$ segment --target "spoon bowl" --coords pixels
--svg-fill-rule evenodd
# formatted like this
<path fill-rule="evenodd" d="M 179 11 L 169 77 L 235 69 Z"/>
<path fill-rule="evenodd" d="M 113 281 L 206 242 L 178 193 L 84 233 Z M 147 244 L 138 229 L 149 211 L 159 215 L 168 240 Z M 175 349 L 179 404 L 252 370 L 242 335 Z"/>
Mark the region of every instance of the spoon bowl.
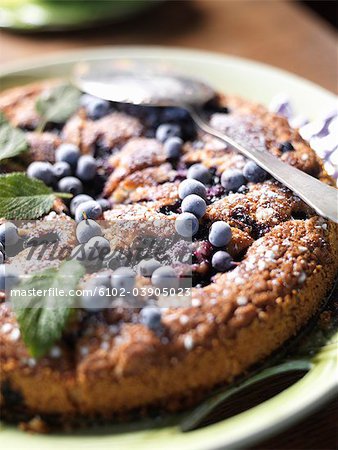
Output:
<path fill-rule="evenodd" d="M 92 95 L 109 101 L 147 106 L 158 106 L 162 107 L 177 106 L 187 107 L 192 105 L 196 106 L 203 105 L 216 95 L 213 89 L 201 81 L 174 74 L 164 68 L 162 70 L 155 66 L 147 66 L 135 64 L 131 67 L 124 62 L 116 61 L 118 62 L 107 64 L 107 63 L 91 65 L 85 63 L 77 66 L 74 72 L 74 83 L 83 91 Z"/>

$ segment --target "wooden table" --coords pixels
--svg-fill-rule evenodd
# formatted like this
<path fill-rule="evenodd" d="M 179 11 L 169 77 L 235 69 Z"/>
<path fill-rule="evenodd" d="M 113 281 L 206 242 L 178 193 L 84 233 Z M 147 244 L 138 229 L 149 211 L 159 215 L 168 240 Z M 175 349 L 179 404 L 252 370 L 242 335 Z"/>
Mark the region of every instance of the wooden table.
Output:
<path fill-rule="evenodd" d="M 80 32 L 31 36 L 2 33 L 0 42 L 1 62 L 8 62 L 68 49 L 109 44 L 154 44 L 197 48 L 221 52 L 258 60 L 274 65 L 298 74 L 315 82 L 332 91 L 337 91 L 337 50 L 334 30 L 311 12 L 295 2 L 247 0 L 206 0 L 165 2 L 129 22 L 103 27 L 98 30 L 88 30 Z"/>
<path fill-rule="evenodd" d="M 144 44 L 190 47 L 221 52 L 261 61 L 288 70 L 306 78 L 332 91 L 338 92 L 337 79 L 337 52 L 335 32 L 331 27 L 308 10 L 295 2 L 289 3 L 283 1 L 197 0 L 195 1 L 173 1 L 161 4 L 131 21 L 94 30 L 57 34 L 29 35 L 1 34 L 0 47 L 1 63 L 10 62 L 63 50 L 101 45 Z M 337 402 L 333 402 L 315 414 L 283 433 L 255 447 L 256 450 L 271 449 L 332 449 L 338 446 L 336 427 L 338 421 L 338 411 Z"/>

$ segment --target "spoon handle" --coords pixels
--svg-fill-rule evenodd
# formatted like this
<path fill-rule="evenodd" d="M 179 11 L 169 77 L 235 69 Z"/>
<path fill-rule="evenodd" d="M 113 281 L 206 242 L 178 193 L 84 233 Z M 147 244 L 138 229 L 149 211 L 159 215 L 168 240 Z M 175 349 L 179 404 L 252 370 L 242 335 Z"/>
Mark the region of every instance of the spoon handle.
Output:
<path fill-rule="evenodd" d="M 290 189 L 320 215 L 333 221 L 338 223 L 338 190 L 325 184 L 295 167 L 285 163 L 267 151 L 260 151 L 253 148 L 246 148 L 225 134 L 211 127 L 201 116 L 198 110 L 190 106 L 186 108 L 189 112 L 196 125 L 203 131 L 225 142 L 253 161 Z"/>

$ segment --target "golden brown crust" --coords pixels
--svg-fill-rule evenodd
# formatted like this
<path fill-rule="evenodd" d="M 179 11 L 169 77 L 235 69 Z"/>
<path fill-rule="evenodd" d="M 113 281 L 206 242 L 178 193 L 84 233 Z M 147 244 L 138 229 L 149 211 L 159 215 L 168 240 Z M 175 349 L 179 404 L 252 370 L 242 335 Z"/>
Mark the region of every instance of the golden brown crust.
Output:
<path fill-rule="evenodd" d="M 338 270 L 337 226 L 316 216 L 302 201 L 277 182 L 268 181 L 258 184 L 249 183 L 247 191 L 228 195 L 211 202 L 203 219 L 204 227 L 216 220 L 226 220 L 232 228 L 233 239 L 226 249 L 230 254 L 240 259 L 236 268 L 230 272 L 216 275 L 208 286 L 192 289 L 192 306 L 165 310 L 162 316 L 163 334 L 156 334 L 137 321 L 137 312 L 120 309 L 102 312 L 99 320 L 82 321 L 84 312 L 77 311 L 73 323 L 51 353 L 38 361 L 30 357 L 20 337 L 15 317 L 6 303 L 0 304 L 0 333 L 2 401 L 8 416 L 23 408 L 29 415 L 40 414 L 73 417 L 98 415 L 107 418 L 135 409 L 155 406 L 169 410 L 181 409 L 218 384 L 227 383 L 270 354 L 298 331 L 317 310 L 332 286 Z M 90 152 L 98 142 L 112 153 L 108 165 L 111 172 L 104 191 L 115 203 L 114 207 L 105 213 L 105 219 L 150 219 L 175 220 L 180 170 L 167 161 L 162 144 L 142 134 L 143 126 L 139 120 L 117 111 L 93 123 L 81 111 L 67 122 L 60 135 L 28 133 L 31 159 L 47 159 L 53 162 L 53 152 L 60 141 L 67 140 L 80 146 L 83 152 Z M 231 114 L 214 114 L 213 125 L 253 145 L 262 145 L 284 160 L 321 179 L 330 182 L 319 159 L 297 132 L 290 128 L 286 120 L 268 112 L 264 107 L 229 96 L 222 100 L 231 109 Z M 183 166 L 199 161 L 215 171 L 216 177 L 229 167 L 244 167 L 244 158 L 208 136 L 199 135 L 195 141 L 185 143 L 181 160 Z M 32 127 L 35 119 L 31 106 L 34 96 L 42 90 L 37 86 L 15 90 L 0 97 L 0 104 L 8 118 L 16 125 Z M 291 142 L 296 151 L 282 154 L 278 144 L 287 140 Z M 170 215 L 165 213 L 165 207 L 174 207 Z M 16 393 L 17 404 L 10 403 Z"/>
<path fill-rule="evenodd" d="M 140 325 L 125 324 L 117 336 L 113 333 L 104 340 L 98 339 L 107 329 L 95 329 L 76 343 L 75 360 L 67 348 L 61 347 L 63 358 L 44 358 L 34 365 L 23 345 L 9 339 L 1 344 L 3 351 L 3 377 L 10 380 L 12 390 L 21 392 L 25 400 L 25 406 L 36 413 L 87 414 L 102 414 L 108 417 L 118 412 L 148 405 L 168 406 L 175 409 L 183 405 L 196 391 L 200 393 L 217 384 L 230 381 L 251 365 L 268 355 L 296 332 L 314 313 L 327 293 L 334 279 L 336 270 L 331 253 L 336 242 L 334 230 L 324 233 L 329 236 L 330 245 L 319 259 L 314 258 L 306 266 L 301 262 L 307 258 L 299 251 L 299 239 L 308 235 L 313 246 L 323 235 L 321 226 L 312 220 L 312 224 L 302 223 L 302 230 L 298 230 L 295 244 L 288 247 L 287 254 L 299 254 L 296 271 L 289 274 L 289 278 L 280 278 L 277 271 L 283 270 L 284 266 L 277 266 L 274 278 L 251 277 L 252 270 L 257 270 L 261 259 L 254 249 L 248 254 L 245 266 L 226 280 L 219 280 L 201 295 L 195 294 L 201 304 L 198 308 L 165 314 L 164 322 L 170 336 L 170 344 L 164 344 L 150 331 L 146 330 Z M 258 249 L 269 251 L 272 245 L 282 244 L 290 235 L 290 227 L 282 227 L 274 233 L 273 240 L 267 244 L 269 236 L 263 237 Z M 247 295 L 251 293 L 247 306 L 234 306 L 234 299 Z M 12 319 L 6 323 L 16 323 L 3 304 L 2 314 Z M 286 295 L 281 295 L 287 282 L 291 287 Z M 236 284 L 234 280 L 245 279 L 248 274 L 249 279 L 242 284 Z M 299 278 L 302 273 L 308 274 L 305 282 L 301 283 Z M 181 316 L 190 317 L 187 323 L 182 324 Z M 225 289 L 229 291 L 225 300 L 222 293 Z M 192 342 L 193 348 L 187 347 L 186 342 Z M 303 233 L 312 227 L 310 235 Z M 268 266 L 265 274 L 272 274 Z M 287 260 L 284 265 L 293 264 Z"/>

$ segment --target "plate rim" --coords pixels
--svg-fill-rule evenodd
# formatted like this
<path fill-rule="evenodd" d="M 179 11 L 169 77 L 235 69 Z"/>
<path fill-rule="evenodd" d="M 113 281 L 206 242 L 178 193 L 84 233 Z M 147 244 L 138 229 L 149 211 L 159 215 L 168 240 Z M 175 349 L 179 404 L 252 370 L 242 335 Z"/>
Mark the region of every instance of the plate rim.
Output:
<path fill-rule="evenodd" d="M 333 396 L 337 387 L 337 382 L 332 374 L 337 365 L 332 358 L 328 359 L 324 358 L 318 363 L 300 380 L 279 394 L 253 408 L 232 417 L 200 429 L 185 433 L 180 436 L 176 435 L 171 436 L 176 441 L 182 439 L 182 448 L 190 450 L 210 450 L 244 448 L 247 444 L 251 446 L 256 443 L 286 429 L 290 425 L 295 423 L 320 407 Z M 69 443 L 74 450 L 80 450 L 83 446 L 83 441 L 86 437 L 85 435 L 71 436 L 60 433 L 49 435 L 30 435 L 31 441 L 27 446 L 27 450 L 39 450 L 41 444 L 47 449 L 55 450 L 57 445 L 68 442 L 70 437 Z M 15 444 L 19 435 L 20 442 L 26 438 L 25 433 L 11 426 L 5 425 L 1 429 L 6 434 L 2 436 L 4 444 Z M 233 426 L 239 429 L 238 422 L 245 423 L 247 428 L 244 437 L 233 436 L 230 440 L 225 438 L 227 431 Z M 115 444 L 108 439 L 114 439 L 114 434 L 108 436 L 102 443 L 96 441 L 94 448 L 98 450 L 106 449 L 106 444 Z M 146 435 L 141 443 L 140 449 L 152 448 L 151 443 L 143 445 L 147 439 Z M 266 421 L 261 421 L 262 416 L 274 417 L 266 429 Z M 319 389 L 312 389 L 314 381 L 320 380 Z M 305 410 L 303 402 L 299 402 L 300 397 L 304 399 L 308 393 Z M 177 428 L 169 426 L 169 433 L 165 440 L 170 439 L 170 430 Z M 120 449 L 127 450 L 135 447 L 121 446 Z M 248 432 L 248 428 L 254 428 L 258 424 L 257 430 Z M 80 438 L 81 442 L 75 443 L 76 437 Z M 48 440 L 52 444 L 52 440 L 56 441 L 50 446 L 47 444 Z M 258 422 L 254 416 L 258 413 Z M 90 442 L 88 448 L 93 448 Z M 283 400 L 283 408 L 280 407 Z M 152 434 L 152 428 L 148 431 Z M 8 437 L 5 432 L 9 431 Z"/>

